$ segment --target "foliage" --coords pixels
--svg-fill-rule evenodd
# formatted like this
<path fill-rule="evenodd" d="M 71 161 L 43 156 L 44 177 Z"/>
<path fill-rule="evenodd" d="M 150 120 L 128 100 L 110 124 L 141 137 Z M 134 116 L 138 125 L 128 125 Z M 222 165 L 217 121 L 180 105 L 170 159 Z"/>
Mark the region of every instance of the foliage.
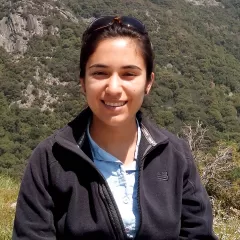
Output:
<path fill-rule="evenodd" d="M 239 20 L 240 14 L 239 0 L 219 0 L 220 6 L 197 6 L 182 0 L 151 0 L 143 1 L 91 0 L 87 2 L 74 0 L 48 1 L 32 0 L 38 7 L 28 8 L 25 17 L 31 14 L 41 16 L 44 29 L 43 36 L 33 34 L 28 43 L 28 50 L 22 55 L 11 54 L 0 48 L 0 172 L 17 178 L 21 177 L 27 158 L 39 142 L 76 116 L 85 104 L 84 97 L 80 92 L 79 81 L 79 54 L 81 42 L 80 38 L 85 28 L 92 19 L 101 15 L 117 14 L 134 16 L 143 21 L 147 28 L 153 44 L 155 55 L 155 74 L 156 78 L 152 92 L 146 99 L 142 109 L 144 113 L 155 120 L 157 124 L 176 133 L 180 132 L 183 126 L 194 126 L 198 120 L 202 123 L 202 127 L 208 127 L 204 140 L 204 147 L 194 156 L 200 160 L 199 169 L 202 175 L 209 166 L 206 177 L 206 186 L 210 194 L 221 201 L 222 206 L 239 209 L 240 172 L 239 168 L 240 118 L 240 24 Z M 0 19 L 13 13 L 20 7 L 24 7 L 24 1 L 12 1 L 12 7 L 3 0 L 0 0 Z M 223 149 L 231 151 L 226 155 L 230 158 L 220 163 L 217 160 Z M 54 7 L 43 10 L 46 2 Z M 215 165 L 220 169 L 213 176 Z M 77 17 L 78 22 L 71 19 Z"/>
<path fill-rule="evenodd" d="M 1 219 L 7 220 L 0 223 L 0 239 L 10 239 L 14 210 L 9 206 L 16 201 L 18 186 L 9 176 L 20 179 L 28 157 L 39 142 L 61 127 L 78 114 L 85 104 L 84 97 L 80 92 L 79 81 L 79 54 L 82 34 L 88 23 L 95 17 L 102 15 L 130 15 L 138 18 L 143 21 L 149 32 L 154 47 L 155 57 L 155 72 L 156 80 L 151 94 L 146 98 L 142 109 L 144 113 L 155 120 L 160 127 L 165 127 L 176 134 L 188 126 L 188 137 L 191 129 L 195 131 L 198 127 L 199 132 L 191 132 L 192 143 L 189 142 L 208 193 L 212 196 L 215 215 L 214 224 L 216 232 L 221 239 L 238 239 L 239 233 L 240 166 L 240 155 L 239 151 L 240 135 L 240 15 L 240 6 L 238 0 L 218 0 L 223 5 L 217 6 L 197 6 L 182 0 L 133 0 L 129 1 L 105 0 L 101 1 L 95 0 L 84 1 L 70 0 L 55 1 L 51 0 L 32 0 L 38 7 L 28 7 L 26 12 L 21 15 L 26 18 L 30 14 L 41 16 L 44 29 L 43 36 L 35 35 L 28 41 L 28 50 L 22 55 L 9 54 L 0 46 L 0 193 Z M 20 6 L 24 7 L 25 2 L 18 0 L 11 1 L 12 5 L 4 0 L 0 0 L 0 20 L 4 17 L 9 17 L 11 13 L 15 13 Z M 72 21 L 70 15 L 63 15 L 64 11 L 70 12 L 77 18 L 79 22 Z M 43 11 L 44 3 L 50 4 L 54 8 Z M 201 129 L 207 129 L 202 136 Z"/>
<path fill-rule="evenodd" d="M 13 222 L 15 211 L 15 205 L 19 188 L 19 184 L 17 183 L 12 179 L 8 176 L 4 175 L 0 175 L 0 220 L 1 218 L 0 225 L 0 238 L 4 240 L 11 239 Z"/>
<path fill-rule="evenodd" d="M 221 200 L 221 205 L 226 208 L 233 207 L 240 210 L 240 177 L 239 179 L 240 171 L 239 173 L 240 165 L 240 155 L 237 144 L 233 142 L 218 142 L 216 146 L 210 147 L 207 144 L 207 134 L 208 129 L 201 124 L 203 123 L 197 122 L 195 127 L 188 125 L 184 126 L 182 130 L 181 134 L 188 142 L 193 154 L 194 159 L 198 167 L 201 177 L 202 181 L 206 188 L 209 194 L 216 199 Z"/>
<path fill-rule="evenodd" d="M 221 203 L 221 201 L 214 199 L 213 198 L 212 202 L 214 213 L 214 230 L 220 240 L 236 240 L 239 238 L 240 228 L 240 211 L 236 209 L 231 207 L 228 209 L 224 209 Z"/>

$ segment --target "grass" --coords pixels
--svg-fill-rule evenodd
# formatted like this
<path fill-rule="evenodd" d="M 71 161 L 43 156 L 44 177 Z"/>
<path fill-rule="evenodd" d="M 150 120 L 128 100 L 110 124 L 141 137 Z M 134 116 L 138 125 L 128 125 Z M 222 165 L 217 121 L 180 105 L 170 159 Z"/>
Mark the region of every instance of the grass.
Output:
<path fill-rule="evenodd" d="M 221 201 L 216 201 L 216 199 L 213 203 L 214 215 L 215 215 L 214 222 L 214 229 L 216 233 L 219 238 L 219 240 L 239 240 L 240 238 L 240 210 L 235 209 L 231 207 L 227 210 L 229 211 L 224 210 L 221 206 Z"/>
<path fill-rule="evenodd" d="M 238 218 L 235 216 L 230 216 L 229 218 L 224 220 L 224 219 L 219 218 L 216 220 L 215 218 L 215 231 L 220 240 L 239 240 L 240 238 L 240 218 Z"/>
<path fill-rule="evenodd" d="M 2 240 L 6 240 L 11 239 L 12 232 L 12 228 L 15 211 L 15 208 L 10 206 L 16 202 L 18 192 L 19 188 L 19 184 L 17 183 L 9 177 L 7 176 L 0 175 L 0 239 Z"/>
<path fill-rule="evenodd" d="M 15 208 L 10 206 L 16 202 L 17 196 L 19 189 L 19 184 L 7 176 L 0 175 L 0 240 L 6 240 L 11 239 L 13 221 L 15 212 Z M 240 210 L 232 209 L 227 213 L 221 208 L 220 202 L 214 201 L 214 211 L 215 215 L 214 222 L 214 229 L 216 233 L 220 240 L 240 240 Z"/>

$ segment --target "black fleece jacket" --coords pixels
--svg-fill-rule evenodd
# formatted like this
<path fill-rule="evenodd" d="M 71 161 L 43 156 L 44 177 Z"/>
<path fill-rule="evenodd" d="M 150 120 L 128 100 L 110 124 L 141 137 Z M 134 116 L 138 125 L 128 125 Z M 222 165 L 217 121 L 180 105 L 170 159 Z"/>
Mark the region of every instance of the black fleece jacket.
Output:
<path fill-rule="evenodd" d="M 95 240 L 99 239 L 110 240 L 116 239 L 121 240 L 127 239 L 119 211 L 105 179 L 96 168 L 91 158 L 91 153 L 86 135 L 87 122 L 92 113 L 89 109 L 85 109 L 80 115 L 66 126 L 39 144 L 30 157 L 22 182 L 18 199 L 12 240 L 23 240 L 84 239 Z M 212 240 L 217 239 L 212 232 L 212 211 L 208 196 L 201 182 L 187 144 L 182 140 L 164 130 L 159 129 L 153 123 L 141 118 L 140 114 L 137 114 L 140 123 L 142 134 L 139 150 L 138 162 L 140 170 L 139 178 L 138 199 L 140 218 L 140 227 L 135 239 L 161 240 L 194 239 Z"/>

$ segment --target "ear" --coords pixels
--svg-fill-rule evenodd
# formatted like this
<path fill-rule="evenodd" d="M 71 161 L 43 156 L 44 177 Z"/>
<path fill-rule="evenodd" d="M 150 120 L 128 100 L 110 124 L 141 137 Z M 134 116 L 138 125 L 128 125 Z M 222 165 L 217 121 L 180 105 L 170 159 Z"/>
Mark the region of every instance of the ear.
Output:
<path fill-rule="evenodd" d="M 84 78 L 80 78 L 80 85 L 82 90 L 85 95 L 86 92 L 85 83 Z"/>
<path fill-rule="evenodd" d="M 153 84 L 155 77 L 155 75 L 152 71 L 151 75 L 151 79 L 147 82 L 145 92 L 146 95 L 149 94 L 150 91 Z"/>

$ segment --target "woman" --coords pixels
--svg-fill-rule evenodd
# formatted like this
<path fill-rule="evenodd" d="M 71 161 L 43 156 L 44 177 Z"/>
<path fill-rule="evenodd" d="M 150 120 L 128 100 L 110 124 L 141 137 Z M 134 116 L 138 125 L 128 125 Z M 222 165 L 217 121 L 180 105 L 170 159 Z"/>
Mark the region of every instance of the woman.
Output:
<path fill-rule="evenodd" d="M 99 18 L 90 25 L 83 35 L 80 62 L 80 81 L 89 107 L 82 111 L 79 116 L 62 129 L 42 142 L 34 151 L 27 166 L 19 194 L 14 226 L 13 239 L 29 239 L 33 240 L 48 239 L 149 239 L 153 240 L 168 239 L 216 239 L 212 231 L 212 213 L 210 203 L 206 192 L 201 183 L 189 149 L 186 143 L 165 130 L 160 129 L 141 115 L 140 108 L 145 97 L 149 92 L 154 80 L 152 46 L 145 28 L 143 24 L 135 18 L 106 16 Z"/>

